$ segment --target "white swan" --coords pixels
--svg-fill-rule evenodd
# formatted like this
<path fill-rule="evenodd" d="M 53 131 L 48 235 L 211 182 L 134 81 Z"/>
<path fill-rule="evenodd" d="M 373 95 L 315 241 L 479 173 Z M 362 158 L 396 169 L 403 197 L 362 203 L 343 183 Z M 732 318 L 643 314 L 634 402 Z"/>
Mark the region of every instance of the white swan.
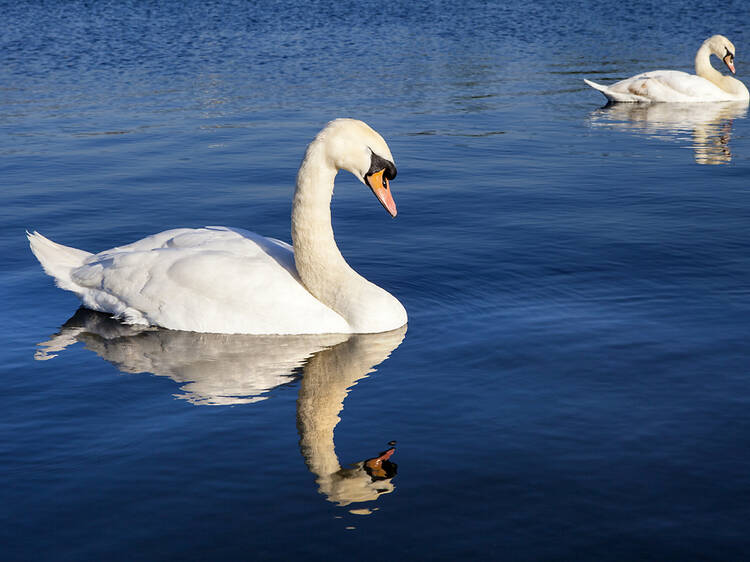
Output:
<path fill-rule="evenodd" d="M 742 82 L 730 76 L 723 75 L 711 66 L 710 55 L 715 55 L 723 61 L 731 72 L 735 73 L 734 61 L 735 49 L 732 43 L 723 35 L 714 35 L 703 42 L 695 57 L 695 65 L 696 75 L 674 70 L 660 70 L 644 73 L 618 82 L 610 86 L 605 86 L 583 79 L 588 85 L 601 92 L 612 102 L 684 102 L 749 101 L 750 97 L 748 90 Z"/>
<path fill-rule="evenodd" d="M 744 102 L 729 102 L 697 103 L 664 103 L 642 104 L 636 103 L 614 104 L 593 111 L 590 120 L 592 126 L 602 126 L 618 130 L 639 133 L 651 138 L 663 141 L 673 141 L 693 148 L 695 162 L 699 164 L 725 164 L 731 162 L 733 156 L 730 145 L 732 137 L 733 121 L 746 117 L 748 110 L 748 104 Z"/>
<path fill-rule="evenodd" d="M 36 232 L 28 235 L 32 251 L 59 287 L 76 293 L 87 308 L 109 313 L 128 324 L 153 325 L 178 330 L 212 333 L 279 334 L 374 333 L 396 329 L 407 323 L 406 311 L 399 301 L 386 291 L 363 278 L 347 264 L 336 245 L 331 224 L 330 202 L 338 169 L 348 170 L 369 187 L 394 218 L 397 210 L 388 183 L 397 175 L 391 152 L 382 137 L 365 123 L 351 119 L 337 119 L 326 125 L 309 145 L 298 173 L 292 213 L 292 247 L 283 242 L 243 230 L 224 227 L 169 230 L 120 247 L 94 254 L 54 243 Z"/>

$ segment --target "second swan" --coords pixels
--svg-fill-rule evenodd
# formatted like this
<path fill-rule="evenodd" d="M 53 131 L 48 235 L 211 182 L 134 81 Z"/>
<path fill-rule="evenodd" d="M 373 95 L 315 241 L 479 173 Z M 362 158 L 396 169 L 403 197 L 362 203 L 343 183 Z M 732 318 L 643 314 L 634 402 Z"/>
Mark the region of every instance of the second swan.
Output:
<path fill-rule="evenodd" d="M 739 80 L 727 75 L 723 75 L 710 64 L 710 55 L 715 55 L 724 62 L 733 75 L 735 71 L 734 63 L 735 51 L 734 45 L 723 35 L 714 35 L 703 42 L 695 57 L 695 75 L 675 70 L 660 70 L 643 73 L 618 82 L 608 87 L 585 79 L 586 84 L 599 91 L 611 102 L 686 102 L 749 101 L 750 97 L 747 87 Z"/>

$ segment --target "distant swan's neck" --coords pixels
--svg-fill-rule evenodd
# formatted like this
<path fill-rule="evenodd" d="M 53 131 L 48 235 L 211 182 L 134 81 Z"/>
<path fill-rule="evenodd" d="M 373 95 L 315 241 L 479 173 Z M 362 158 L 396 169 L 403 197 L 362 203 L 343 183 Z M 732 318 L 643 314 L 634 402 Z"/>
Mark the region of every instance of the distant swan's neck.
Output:
<path fill-rule="evenodd" d="M 712 52 L 708 44 L 704 43 L 698 51 L 695 58 L 695 70 L 697 75 L 708 80 L 726 92 L 733 95 L 740 96 L 746 89 L 744 85 L 738 80 L 730 76 L 724 75 L 713 67 L 710 62 L 710 57 Z"/>

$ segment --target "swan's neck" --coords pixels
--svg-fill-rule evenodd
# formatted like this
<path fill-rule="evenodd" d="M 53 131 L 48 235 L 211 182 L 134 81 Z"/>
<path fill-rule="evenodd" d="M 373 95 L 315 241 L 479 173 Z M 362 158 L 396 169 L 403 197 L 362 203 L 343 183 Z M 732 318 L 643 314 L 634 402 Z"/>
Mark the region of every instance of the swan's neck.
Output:
<path fill-rule="evenodd" d="M 335 241 L 332 227 L 330 206 L 337 169 L 327 160 L 323 147 L 318 143 L 313 143 L 308 148 L 305 158 L 298 172 L 296 192 L 293 200 L 292 219 L 291 223 L 295 262 L 300 279 L 308 290 L 319 300 L 346 318 L 345 310 L 341 310 L 341 292 L 364 281 L 347 263 L 341 254 Z"/>
<path fill-rule="evenodd" d="M 337 169 L 327 159 L 321 145 L 316 142 L 309 146 L 297 177 L 297 185 L 293 201 L 291 225 L 296 267 L 303 283 L 314 296 L 329 306 L 328 295 L 332 282 L 347 281 L 353 272 L 344 259 L 336 244 L 332 228 L 330 206 Z"/>
<path fill-rule="evenodd" d="M 712 53 L 710 46 L 705 42 L 700 48 L 696 54 L 695 61 L 695 68 L 696 74 L 712 82 L 718 86 L 721 87 L 720 83 L 724 77 L 720 72 L 713 68 L 710 62 L 710 57 Z"/>
<path fill-rule="evenodd" d="M 743 91 L 747 91 L 746 87 L 738 80 L 730 76 L 724 75 L 713 67 L 710 61 L 710 57 L 712 53 L 710 46 L 705 42 L 698 51 L 695 58 L 695 70 L 697 75 L 711 82 L 723 90 L 731 94 L 739 96 L 742 95 Z"/>
<path fill-rule="evenodd" d="M 298 173 L 292 213 L 292 236 L 296 268 L 300 279 L 310 293 L 324 304 L 338 313 L 349 323 L 352 332 L 378 332 L 393 329 L 406 323 L 405 314 L 399 302 L 385 291 L 366 280 L 351 268 L 340 253 L 335 241 L 332 227 L 330 206 L 337 170 L 326 154 L 325 141 L 315 140 L 309 147 Z M 398 323 L 398 316 L 402 312 L 404 319 Z"/>

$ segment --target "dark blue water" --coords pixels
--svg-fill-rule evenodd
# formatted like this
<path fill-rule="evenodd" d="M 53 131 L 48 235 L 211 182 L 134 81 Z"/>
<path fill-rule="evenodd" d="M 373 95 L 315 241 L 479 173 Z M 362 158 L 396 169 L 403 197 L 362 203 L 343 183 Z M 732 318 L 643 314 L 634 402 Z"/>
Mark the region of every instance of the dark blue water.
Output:
<path fill-rule="evenodd" d="M 604 97 L 582 84 L 583 76 L 607 83 L 657 67 L 690 71 L 696 47 L 712 33 L 725 33 L 736 45 L 738 78 L 750 81 L 750 23 L 745 3 L 729 1 L 699 9 L 676 2 L 544 2 L 529 3 L 199 2 L 0 3 L 0 228 L 2 323 L 0 419 L 0 546 L 3 560 L 288 560 L 293 559 L 742 560 L 750 546 L 748 522 L 750 395 L 747 342 L 750 337 L 750 128 L 745 109 L 715 107 L 686 110 L 602 107 Z M 354 338 L 253 338 L 134 330 L 80 311 L 75 296 L 55 288 L 28 250 L 23 229 L 35 229 L 64 244 L 96 252 L 171 227 L 224 224 L 287 240 L 294 178 L 306 144 L 329 119 L 342 116 L 362 118 L 387 138 L 400 172 L 392 188 L 400 213 L 393 221 L 352 176 L 340 174 L 333 203 L 336 238 L 350 265 L 403 301 L 410 318 L 407 332 Z M 394 439 L 397 451 L 378 470 L 368 466 Z"/>

